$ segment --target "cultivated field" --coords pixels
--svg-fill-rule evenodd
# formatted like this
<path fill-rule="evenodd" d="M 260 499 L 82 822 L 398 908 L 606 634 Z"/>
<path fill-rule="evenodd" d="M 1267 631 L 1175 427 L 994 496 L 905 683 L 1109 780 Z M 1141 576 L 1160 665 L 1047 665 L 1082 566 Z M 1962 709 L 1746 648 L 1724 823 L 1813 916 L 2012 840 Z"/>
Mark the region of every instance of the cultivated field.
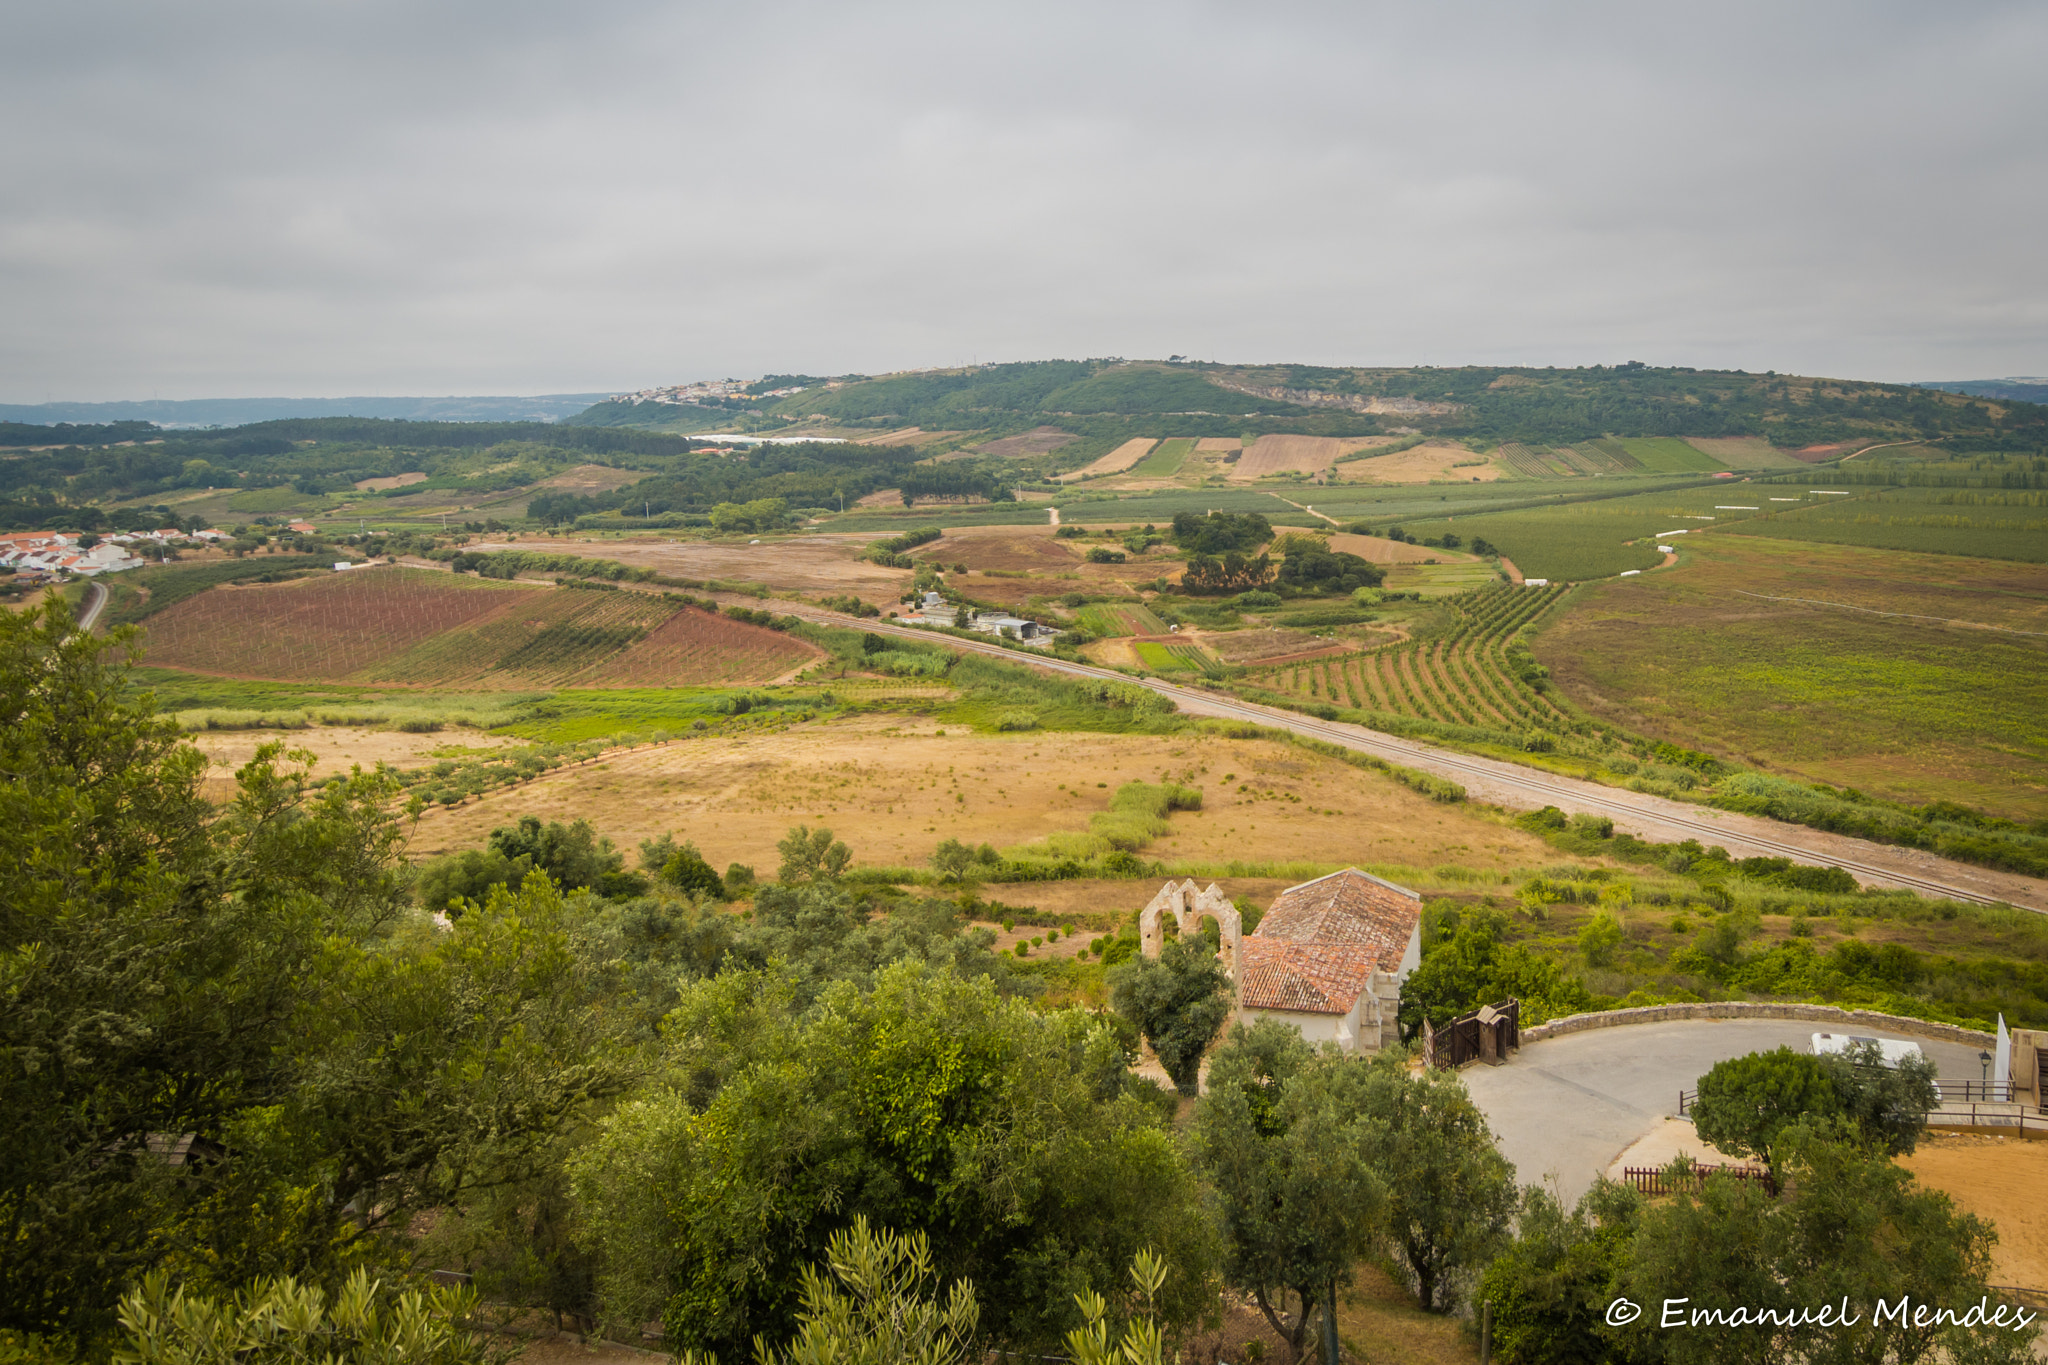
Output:
<path fill-rule="evenodd" d="M 572 680 L 579 687 L 666 687 L 706 684 L 759 683 L 773 681 L 824 656 L 822 651 L 804 641 L 779 632 L 696 609 L 677 612 L 622 652 L 605 659 Z"/>
<path fill-rule="evenodd" d="M 1354 554 L 1375 564 L 1418 564 L 1433 560 L 1439 563 L 1455 563 L 1478 562 L 1475 557 L 1460 551 L 1452 551 L 1374 536 L 1368 536 L 1339 532 L 1329 536 L 1331 550 Z"/>
<path fill-rule="evenodd" d="M 625 848 L 668 831 L 695 841 L 717 868 L 738 860 L 772 876 L 776 843 L 793 824 L 827 825 L 854 850 L 859 865 L 922 865 L 944 838 L 1009 847 L 1059 832 L 1084 830 L 1121 782 L 1172 777 L 1203 789 L 1203 810 L 1174 814 L 1172 832 L 1145 849 L 1147 859 L 1217 864 L 1255 859 L 1376 867 L 1465 869 L 1471 881 L 1491 881 L 1508 870 L 1558 861 L 1546 844 L 1476 809 L 1434 803 L 1388 779 L 1282 743 L 1203 736 L 968 735 L 928 721 L 864 716 L 747 738 L 686 740 L 547 775 L 527 785 L 428 813 L 413 846 L 415 856 L 480 845 L 490 830 L 529 813 L 551 820 L 579 814 Z M 1105 909 L 1135 909 L 1157 886 L 1104 882 Z M 1022 905 L 1054 885 L 1004 890 L 999 898 Z"/>
<path fill-rule="evenodd" d="M 648 477 L 647 471 L 614 468 L 602 465 L 582 464 L 532 484 L 533 489 L 546 489 L 587 495 L 624 487 Z"/>
<path fill-rule="evenodd" d="M 213 587 L 149 618 L 146 640 L 149 663 L 229 676 L 289 679 L 338 678 L 404 651 L 442 633 L 475 623 L 550 590 L 493 583 L 426 571 L 388 567 L 266 585 Z"/>
<path fill-rule="evenodd" d="M 1032 571 L 1058 575 L 1071 574 L 1082 565 L 1082 551 L 1069 548 L 1069 544 L 1054 537 L 1050 524 L 1042 527 L 992 527 L 948 529 L 941 539 L 912 550 L 913 558 L 946 567 L 964 563 L 969 570 Z"/>
<path fill-rule="evenodd" d="M 1567 729 L 1571 721 L 1548 698 L 1522 681 L 1506 653 L 1515 636 L 1561 597 L 1563 588 L 1527 588 L 1501 584 L 1449 601 L 1457 614 L 1451 630 L 1437 638 L 1274 667 L 1246 675 L 1247 685 L 1382 715 L 1403 715 L 1513 734 Z"/>
<path fill-rule="evenodd" d="M 1460 482 L 1492 482 L 1503 477 L 1503 469 L 1493 458 L 1475 454 L 1462 445 L 1425 443 L 1392 454 L 1351 460 L 1335 467 L 1335 474 L 1346 482 L 1394 484 L 1418 484 L 1448 480 Z"/>
<path fill-rule="evenodd" d="M 1731 469 L 1795 469 L 1801 462 L 1788 453 L 1779 450 L 1762 437 L 1741 437 L 1711 438 L 1686 438 L 1688 444 L 1712 457 Z"/>
<path fill-rule="evenodd" d="M 148 657 L 153 664 L 234 677 L 288 680 L 345 679 L 370 683 L 519 690 L 573 685 L 615 687 L 722 682 L 767 682 L 819 656 L 819 650 L 778 632 L 716 616 L 651 593 L 517 585 L 390 567 L 251 587 L 219 586 L 172 606 L 148 620 Z"/>
<path fill-rule="evenodd" d="M 876 603 L 894 602 L 908 583 L 911 571 L 881 567 L 858 558 L 874 535 L 821 534 L 767 538 L 755 545 L 733 540 L 715 541 L 522 536 L 518 541 L 480 541 L 466 548 L 482 552 L 511 549 L 613 560 L 667 575 L 700 580 L 719 579 L 767 583 L 771 587 L 817 593 L 853 593 Z"/>
<path fill-rule="evenodd" d="M 1077 615 L 1077 625 L 1096 636 L 1151 636 L 1168 634 L 1168 628 L 1150 609 L 1140 603 L 1125 604 L 1093 604 L 1082 609 Z"/>
<path fill-rule="evenodd" d="M 1680 569 L 1588 588 L 1535 641 L 1535 651 L 1572 699 L 1589 711 L 1627 727 L 1765 768 L 1897 799 L 1950 799 L 2020 817 L 2048 817 L 2048 570 L 2040 566 L 1717 535 L 1689 538 Z"/>
<path fill-rule="evenodd" d="M 1739 529 L 1745 534 L 1781 539 L 2048 563 L 2048 489 L 1904 487 L 1871 489 L 1840 482 L 1828 486 L 1851 492 L 1851 496 L 1821 500 L 1809 498 L 1800 505 L 1783 510 L 1773 509 Z M 1775 485 L 1759 486 L 1778 493 Z"/>
<path fill-rule="evenodd" d="M 1270 475 L 1288 472 L 1317 473 L 1329 468 L 1342 456 L 1369 443 L 1361 439 L 1345 439 L 1292 435 L 1262 435 L 1246 450 L 1228 476 L 1234 481 L 1246 482 Z"/>
<path fill-rule="evenodd" d="M 1021 434 L 992 440 L 977 447 L 977 453 L 1015 458 L 1029 457 L 1048 453 L 1077 439 L 1072 433 L 1051 426 L 1041 426 Z"/>
<path fill-rule="evenodd" d="M 1134 438 L 1124 442 L 1113 450 L 1080 469 L 1058 476 L 1061 482 L 1070 482 L 1128 471 L 1142 460 L 1158 442 L 1156 438 Z"/>

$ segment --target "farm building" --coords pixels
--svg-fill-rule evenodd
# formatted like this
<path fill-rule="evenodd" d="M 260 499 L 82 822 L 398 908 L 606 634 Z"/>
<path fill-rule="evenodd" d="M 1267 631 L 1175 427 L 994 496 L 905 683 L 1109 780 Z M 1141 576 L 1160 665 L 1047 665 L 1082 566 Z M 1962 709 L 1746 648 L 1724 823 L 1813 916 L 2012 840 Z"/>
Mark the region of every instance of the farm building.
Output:
<path fill-rule="evenodd" d="M 1204 917 L 1217 919 L 1225 965 L 1233 977 L 1238 1021 L 1273 1019 L 1295 1026 L 1310 1043 L 1334 1042 L 1344 1051 L 1374 1051 L 1396 1040 L 1400 986 L 1420 962 L 1421 898 L 1411 890 L 1351 868 L 1286 889 L 1277 897 L 1251 935 L 1240 937 L 1238 911 L 1215 886 L 1198 892 L 1193 882 L 1166 885 L 1139 915 L 1142 954 L 1155 957 L 1163 947 L 1162 915 L 1173 913 L 1182 934 L 1197 932 Z"/>
<path fill-rule="evenodd" d="M 1421 899 L 1417 893 L 1352 868 L 1283 891 L 1241 947 L 1237 982 L 1238 1017 L 1247 1022 L 1270 1017 L 1296 1026 L 1310 1043 L 1335 1042 L 1344 1051 L 1372 1051 L 1398 1040 L 1397 1017 L 1401 985 L 1420 962 Z"/>

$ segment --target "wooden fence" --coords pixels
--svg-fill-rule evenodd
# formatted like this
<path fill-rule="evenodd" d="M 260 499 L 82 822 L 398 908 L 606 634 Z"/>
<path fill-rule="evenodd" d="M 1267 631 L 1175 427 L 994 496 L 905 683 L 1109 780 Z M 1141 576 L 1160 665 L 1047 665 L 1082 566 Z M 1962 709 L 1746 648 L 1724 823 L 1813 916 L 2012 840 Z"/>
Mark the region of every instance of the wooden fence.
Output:
<path fill-rule="evenodd" d="M 1759 1167 L 1695 1164 L 1690 1169 L 1690 1178 L 1673 1179 L 1674 1172 L 1666 1168 L 1623 1168 L 1623 1182 L 1642 1194 L 1655 1196 L 1675 1193 L 1681 1186 L 1696 1194 L 1704 1189 L 1707 1179 L 1713 1175 L 1723 1175 L 1746 1182 L 1762 1182 L 1769 1188 L 1769 1171 Z"/>
<path fill-rule="evenodd" d="M 1425 1017 L 1422 1035 L 1424 1064 L 1435 1067 L 1455 1068 L 1473 1060 L 1504 1061 L 1510 1051 L 1520 1047 L 1519 1000 L 1509 999 L 1483 1008 L 1449 1022 L 1441 1029 L 1434 1029 Z"/>

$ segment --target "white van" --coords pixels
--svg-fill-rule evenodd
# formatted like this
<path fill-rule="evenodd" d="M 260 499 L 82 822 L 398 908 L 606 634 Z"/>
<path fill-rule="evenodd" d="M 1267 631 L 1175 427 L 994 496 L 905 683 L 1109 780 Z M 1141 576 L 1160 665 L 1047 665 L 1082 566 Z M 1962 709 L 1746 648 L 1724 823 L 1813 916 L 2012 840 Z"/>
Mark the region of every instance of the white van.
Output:
<path fill-rule="evenodd" d="M 1865 1043 L 1878 1045 L 1883 1062 L 1888 1066 L 1896 1067 L 1908 1057 L 1924 1057 L 1918 1044 L 1907 1041 L 1862 1035 L 1848 1035 L 1828 1033 L 1813 1033 L 1811 1037 L 1813 1055 L 1841 1055 L 1846 1053 L 1852 1044 Z"/>

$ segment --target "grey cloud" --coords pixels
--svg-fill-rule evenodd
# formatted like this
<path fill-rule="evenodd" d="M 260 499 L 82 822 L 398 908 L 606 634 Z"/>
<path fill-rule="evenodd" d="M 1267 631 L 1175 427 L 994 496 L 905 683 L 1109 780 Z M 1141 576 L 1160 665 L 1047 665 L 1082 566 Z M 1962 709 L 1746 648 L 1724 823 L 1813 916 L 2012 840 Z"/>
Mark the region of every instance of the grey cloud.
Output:
<path fill-rule="evenodd" d="M 1385 363 L 1657 361 L 1903 378 L 2048 370 L 2048 268 L 2036 243 L 2047 199 L 2048 13 L 2033 5 L 1101 5 L 191 4 L 16 6 L 0 17 L 10 136 L 0 142 L 0 400 L 276 393 L 570 391 L 778 368 L 867 371 L 979 359 L 1114 354 Z"/>

